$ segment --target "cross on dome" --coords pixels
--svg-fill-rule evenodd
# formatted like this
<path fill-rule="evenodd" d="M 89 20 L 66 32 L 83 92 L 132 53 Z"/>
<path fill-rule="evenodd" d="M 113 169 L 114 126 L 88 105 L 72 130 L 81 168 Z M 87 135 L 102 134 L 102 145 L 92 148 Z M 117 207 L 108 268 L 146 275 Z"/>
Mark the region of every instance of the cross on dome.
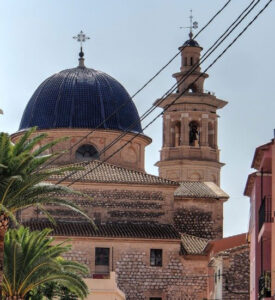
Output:
<path fill-rule="evenodd" d="M 87 34 L 84 34 L 82 30 L 81 30 L 79 34 L 78 35 L 73 37 L 73 39 L 76 39 L 79 43 L 80 41 L 80 45 L 82 49 L 82 43 L 91 38 L 85 35 Z"/>
<path fill-rule="evenodd" d="M 77 40 L 77 42 L 80 42 L 80 49 L 79 58 L 80 56 L 79 61 L 79 67 L 85 67 L 84 62 L 84 57 L 83 59 L 84 55 L 83 48 L 82 49 L 83 43 L 87 40 L 91 38 L 89 37 L 85 34 L 84 34 L 82 30 L 81 30 L 79 34 L 73 37 L 73 39 Z"/>

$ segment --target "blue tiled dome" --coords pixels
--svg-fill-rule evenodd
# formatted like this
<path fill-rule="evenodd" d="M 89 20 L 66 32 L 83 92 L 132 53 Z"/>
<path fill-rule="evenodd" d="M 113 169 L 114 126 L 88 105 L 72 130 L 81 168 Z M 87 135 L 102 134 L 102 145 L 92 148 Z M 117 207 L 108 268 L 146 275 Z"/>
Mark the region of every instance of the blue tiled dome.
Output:
<path fill-rule="evenodd" d="M 193 40 L 194 39 L 190 39 L 186 41 L 185 42 L 182 46 L 183 47 L 189 46 L 192 47 L 200 47 L 200 46 L 197 41 Z"/>
<path fill-rule="evenodd" d="M 143 133 L 139 120 L 133 128 L 126 130 L 135 121 L 140 119 L 136 108 L 131 98 L 123 86 L 116 80 L 103 72 L 83 67 L 76 67 L 78 68 L 69 69 L 62 71 L 46 79 L 37 89 L 31 98 L 25 109 L 20 125 L 19 130 L 36 126 L 40 129 L 67 128 L 95 128 L 123 104 L 126 103 L 116 114 L 102 124 L 99 128 L 118 130 L 124 130 Z"/>

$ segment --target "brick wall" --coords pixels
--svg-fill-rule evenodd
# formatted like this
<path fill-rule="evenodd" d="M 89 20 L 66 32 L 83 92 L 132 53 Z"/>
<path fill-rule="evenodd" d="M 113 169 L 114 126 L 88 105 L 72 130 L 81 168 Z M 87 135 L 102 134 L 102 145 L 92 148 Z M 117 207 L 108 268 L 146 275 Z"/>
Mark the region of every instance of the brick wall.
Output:
<path fill-rule="evenodd" d="M 121 133 L 120 131 L 103 129 L 94 130 L 92 135 L 87 136 L 91 129 L 86 129 L 58 128 L 59 129 L 43 130 L 38 130 L 37 133 L 47 133 L 47 137 L 44 142 L 50 142 L 60 138 L 69 137 L 68 139 L 57 144 L 50 150 L 53 152 L 62 152 L 73 147 L 70 151 L 65 152 L 57 161 L 57 163 L 67 163 L 76 162 L 75 155 L 76 150 L 83 144 L 91 144 L 96 148 L 98 152 L 102 151 L 105 147 L 115 140 Z M 107 162 L 120 166 L 137 170 L 144 171 L 144 165 L 145 147 L 151 143 L 151 139 L 143 135 L 137 137 L 121 151 L 120 151 L 108 160 Z M 104 153 L 100 156 L 102 160 L 110 156 L 116 150 L 132 138 L 133 134 L 132 133 L 128 133 L 117 143 L 111 147 Z M 22 134 L 21 132 L 13 134 L 12 138 L 15 142 Z M 73 145 L 77 145 L 74 148 Z"/>

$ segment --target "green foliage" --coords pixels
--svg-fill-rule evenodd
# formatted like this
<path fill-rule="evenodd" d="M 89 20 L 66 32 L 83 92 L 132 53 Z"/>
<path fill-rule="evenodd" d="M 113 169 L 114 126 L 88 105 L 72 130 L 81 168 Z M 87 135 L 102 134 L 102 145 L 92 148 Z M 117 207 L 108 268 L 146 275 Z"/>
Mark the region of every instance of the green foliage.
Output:
<path fill-rule="evenodd" d="M 32 128 L 23 134 L 17 142 L 13 144 L 9 135 L 5 133 L 0 133 L 0 213 L 4 213 L 12 219 L 16 223 L 14 215 L 16 211 L 31 206 L 39 206 L 40 210 L 46 212 L 45 205 L 50 204 L 56 204 L 65 206 L 83 215 L 88 218 L 78 207 L 74 202 L 65 199 L 59 196 L 73 193 L 80 194 L 64 186 L 47 183 L 44 181 L 57 174 L 62 174 L 66 171 L 73 170 L 77 168 L 61 168 L 57 167 L 45 168 L 41 168 L 44 164 L 49 162 L 56 154 L 42 155 L 60 141 L 59 139 L 41 146 L 40 145 L 46 135 L 44 134 L 35 133 L 36 128 Z M 45 215 L 52 220 L 49 214 Z"/>
<path fill-rule="evenodd" d="M 26 295 L 25 299 L 36 300 L 46 299 L 50 300 L 54 299 L 67 300 L 76 300 L 78 299 L 76 294 L 72 293 L 69 289 L 60 284 L 56 282 L 50 282 L 40 286 L 36 289 L 30 292 Z"/>
<path fill-rule="evenodd" d="M 22 298 L 27 297 L 31 299 L 41 299 L 42 295 L 51 300 L 55 291 L 60 292 L 59 298 L 66 300 L 60 296 L 67 297 L 66 299 L 74 299 L 69 297 L 75 297 L 83 299 L 88 295 L 88 289 L 81 276 L 85 276 L 89 270 L 83 265 L 76 262 L 66 260 L 60 257 L 72 248 L 64 243 L 53 245 L 54 238 L 49 237 L 50 229 L 45 229 L 41 232 L 37 231 L 30 232 L 30 230 L 21 226 L 19 229 L 12 229 L 8 230 L 5 236 L 4 263 L 3 292 L 5 296 L 13 296 L 17 295 Z M 63 288 L 63 296 L 61 292 Z"/>

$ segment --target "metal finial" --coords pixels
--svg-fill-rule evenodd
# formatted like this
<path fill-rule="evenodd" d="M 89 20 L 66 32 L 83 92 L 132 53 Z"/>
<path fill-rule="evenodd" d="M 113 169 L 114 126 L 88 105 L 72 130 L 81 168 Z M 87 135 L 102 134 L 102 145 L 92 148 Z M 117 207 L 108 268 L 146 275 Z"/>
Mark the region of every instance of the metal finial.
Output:
<path fill-rule="evenodd" d="M 83 43 L 87 40 L 91 38 L 89 37 L 83 33 L 82 29 L 78 35 L 73 37 L 73 39 L 76 39 L 78 43 L 79 41 L 80 43 L 79 64 L 80 67 L 85 67 L 84 64 L 84 60 Z"/>
<path fill-rule="evenodd" d="M 190 30 L 189 35 L 190 39 L 194 38 L 193 37 L 193 29 L 197 29 L 198 27 L 198 22 L 196 21 L 193 22 L 193 19 L 192 10 L 190 10 L 190 17 L 189 15 L 190 22 L 190 26 L 180 27 L 180 29 L 187 28 Z"/>

